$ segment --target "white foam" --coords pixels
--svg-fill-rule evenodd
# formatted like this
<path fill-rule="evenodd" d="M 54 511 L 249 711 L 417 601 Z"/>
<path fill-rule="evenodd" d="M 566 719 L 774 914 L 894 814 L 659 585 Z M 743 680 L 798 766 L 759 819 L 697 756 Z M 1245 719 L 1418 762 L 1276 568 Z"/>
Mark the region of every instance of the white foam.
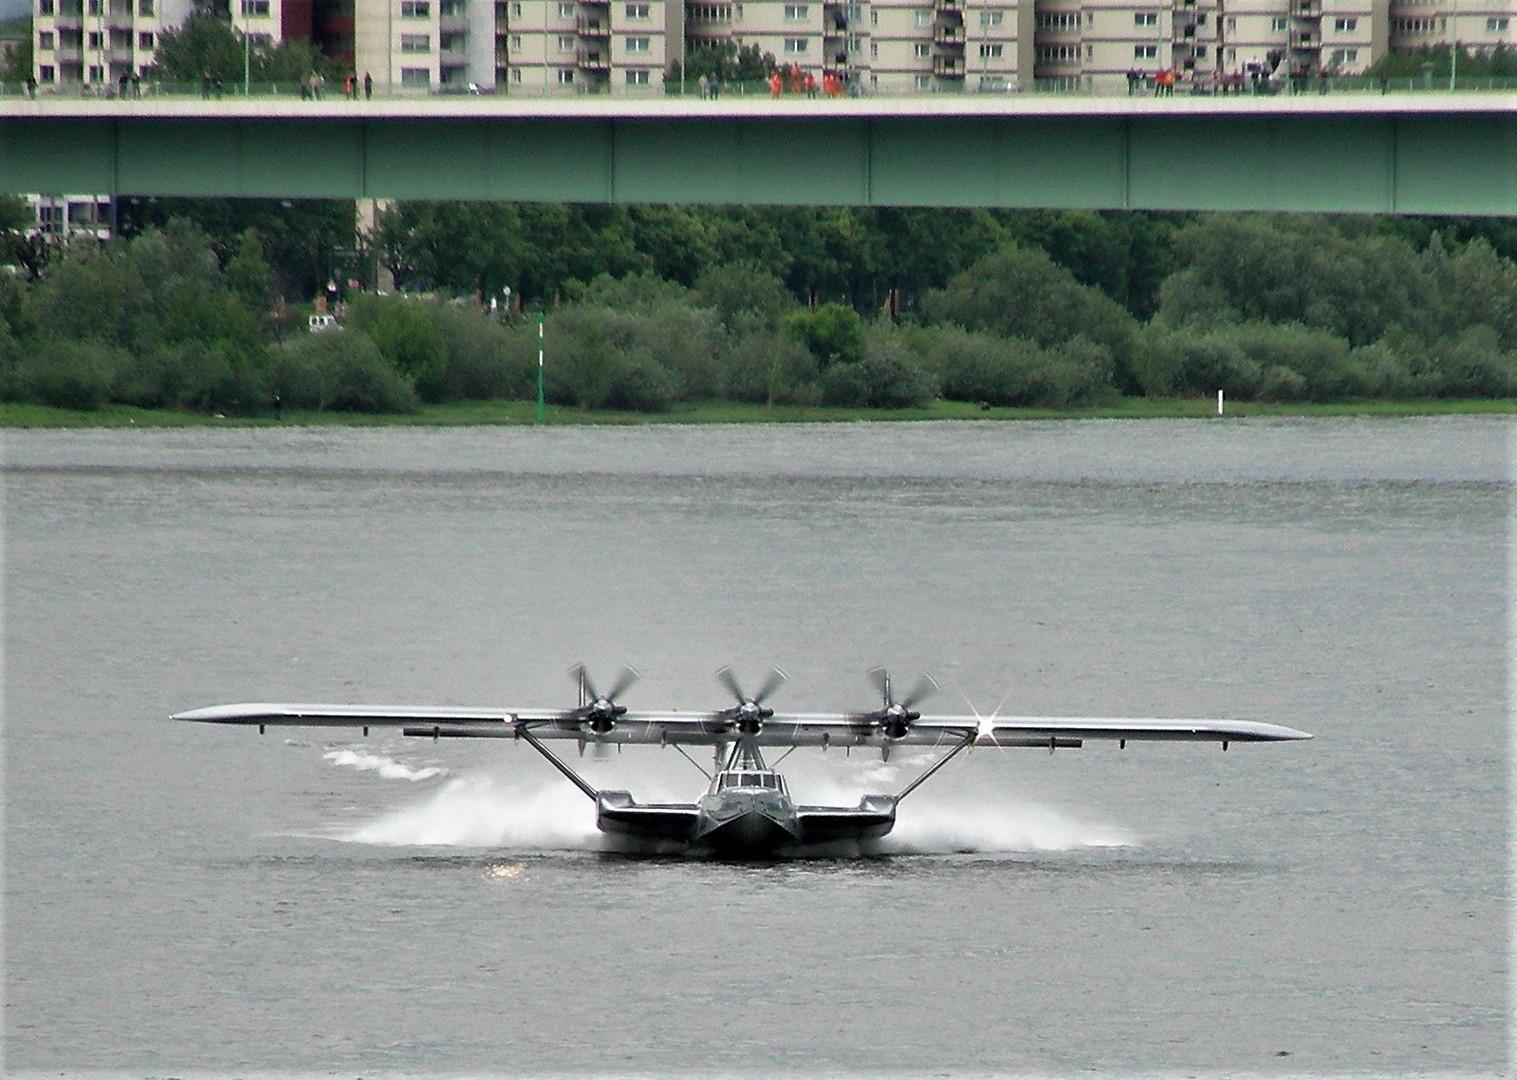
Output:
<path fill-rule="evenodd" d="M 1036 805 L 1001 805 L 974 807 L 935 804 L 916 796 L 902 804 L 895 829 L 880 841 L 880 851 L 903 854 L 1034 852 L 1055 852 L 1081 849 L 1135 846 L 1138 840 L 1120 827 L 1079 821 L 1059 811 Z"/>
<path fill-rule="evenodd" d="M 455 776 L 429 797 L 364 824 L 336 832 L 339 840 L 365 844 L 538 849 L 587 849 L 599 846 L 593 804 L 570 785 L 547 781 L 547 786 L 531 787 L 506 783 L 486 773 L 480 772 Z"/>
<path fill-rule="evenodd" d="M 447 769 L 437 766 L 414 768 L 383 755 L 361 750 L 342 748 L 326 751 L 324 758 L 336 765 L 350 768 L 363 772 L 373 772 L 387 779 L 398 779 L 414 782 L 426 780 L 447 774 Z"/>

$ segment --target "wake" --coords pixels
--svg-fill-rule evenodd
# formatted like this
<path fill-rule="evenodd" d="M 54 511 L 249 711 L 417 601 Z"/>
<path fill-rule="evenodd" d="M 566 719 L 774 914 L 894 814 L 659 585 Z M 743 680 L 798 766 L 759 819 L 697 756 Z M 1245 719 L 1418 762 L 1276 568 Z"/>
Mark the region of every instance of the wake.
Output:
<path fill-rule="evenodd" d="M 433 793 L 364 823 L 338 828 L 327 835 L 344 842 L 386 846 L 420 846 L 497 849 L 604 851 L 606 838 L 596 829 L 594 806 L 578 791 L 554 778 L 534 787 L 481 770 L 450 777 Z M 869 845 L 870 852 L 906 855 L 1050 852 L 1135 846 L 1138 839 L 1120 827 L 1077 820 L 1057 810 L 1036 805 L 951 801 L 918 791 L 903 804 L 893 833 Z M 324 755 L 335 765 L 371 772 L 386 779 L 423 780 L 447 775 L 447 770 L 434 767 L 416 769 L 377 755 L 345 750 Z M 820 800 L 844 805 L 856 802 L 858 795 L 839 791 Z M 823 792 L 812 790 L 797 801 L 816 802 Z M 885 779 L 865 776 L 865 782 Z"/>

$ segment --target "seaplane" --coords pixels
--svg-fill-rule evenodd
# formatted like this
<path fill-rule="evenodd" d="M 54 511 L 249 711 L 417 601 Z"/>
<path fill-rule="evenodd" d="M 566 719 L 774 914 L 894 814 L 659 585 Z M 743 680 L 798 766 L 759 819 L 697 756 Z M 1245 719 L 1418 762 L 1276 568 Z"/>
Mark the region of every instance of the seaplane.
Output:
<path fill-rule="evenodd" d="M 940 687 L 924 673 L 906 694 L 897 698 L 888 669 L 876 668 L 868 674 L 880 696 L 880 707 L 854 713 L 778 713 L 767 704 L 788 677 L 773 667 L 755 694 L 748 695 L 729 667 L 715 674 L 735 703 L 710 712 L 632 712 L 619 700 L 640 677 L 636 669 L 626 666 L 605 694 L 600 693 L 583 663 L 571 669 L 580 694 L 575 708 L 545 709 L 274 703 L 218 705 L 175 714 L 173 720 L 266 728 L 276 726 L 362 729 L 398 728 L 403 736 L 434 739 L 509 739 L 525 742 L 595 804 L 597 825 L 613 850 L 629 853 L 683 854 L 729 858 L 783 858 L 847 850 L 863 850 L 893 829 L 900 803 L 963 751 L 985 744 L 1008 748 L 1077 749 L 1088 740 L 1114 740 L 1123 750 L 1130 741 L 1180 741 L 1230 744 L 1311 739 L 1311 734 L 1275 724 L 1244 720 L 1025 716 L 974 715 L 925 715 L 916 707 Z M 856 806 L 805 805 L 794 802 L 783 775 L 765 762 L 764 749 L 785 748 L 783 758 L 800 747 L 878 751 L 886 761 L 900 747 L 928 747 L 932 763 L 898 792 L 864 795 Z M 707 777 L 707 790 L 695 803 L 638 803 L 628 791 L 597 789 L 546 744 L 556 740 L 576 744 L 582 757 L 586 748 L 650 745 L 676 749 Z M 713 769 L 708 773 L 685 747 L 711 748 Z"/>

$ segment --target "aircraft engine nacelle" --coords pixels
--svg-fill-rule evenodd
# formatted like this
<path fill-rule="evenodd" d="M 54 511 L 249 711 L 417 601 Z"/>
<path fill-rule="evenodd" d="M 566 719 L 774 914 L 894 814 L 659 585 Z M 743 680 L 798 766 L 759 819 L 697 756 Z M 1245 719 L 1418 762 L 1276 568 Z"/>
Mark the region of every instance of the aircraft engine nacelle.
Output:
<path fill-rule="evenodd" d="M 880 728 L 883 735 L 888 739 L 894 741 L 902 739 L 909 735 L 913 721 L 919 718 L 920 714 L 912 711 L 905 711 L 889 710 L 880 722 Z"/>

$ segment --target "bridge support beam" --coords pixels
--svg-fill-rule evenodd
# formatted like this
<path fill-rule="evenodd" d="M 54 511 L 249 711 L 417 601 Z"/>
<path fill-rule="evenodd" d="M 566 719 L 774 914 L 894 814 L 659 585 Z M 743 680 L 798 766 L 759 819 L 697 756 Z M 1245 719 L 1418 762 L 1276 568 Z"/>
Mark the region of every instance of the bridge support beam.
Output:
<path fill-rule="evenodd" d="M 135 113 L 128 102 L 111 115 L 0 114 L 0 191 L 104 193 L 159 196 L 393 198 L 614 203 L 756 204 L 1200 210 L 1269 210 L 1466 215 L 1517 215 L 1517 108 L 1460 110 L 1452 97 L 1449 111 L 1379 109 L 1119 111 L 1080 114 L 809 111 L 771 116 L 756 108 L 686 113 L 557 109 L 546 115 L 427 115 L 421 109 L 390 117 L 352 106 L 318 115 L 208 115 L 195 111 Z"/>

